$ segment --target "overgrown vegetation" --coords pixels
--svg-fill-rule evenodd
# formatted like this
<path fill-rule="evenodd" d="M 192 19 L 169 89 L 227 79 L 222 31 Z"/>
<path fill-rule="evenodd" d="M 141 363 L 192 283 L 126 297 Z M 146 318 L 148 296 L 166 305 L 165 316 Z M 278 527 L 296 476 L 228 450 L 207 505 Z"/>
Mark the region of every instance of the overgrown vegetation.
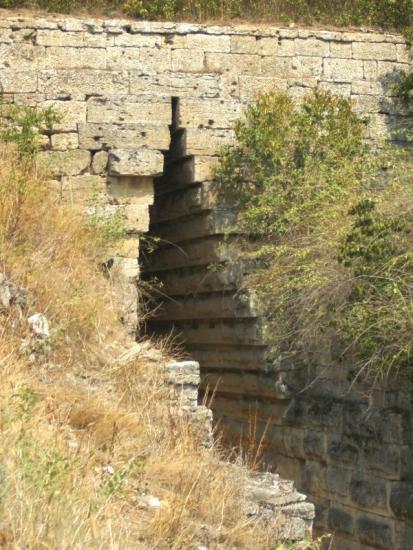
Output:
<path fill-rule="evenodd" d="M 224 20 L 238 18 L 246 20 L 259 20 L 284 23 L 329 24 L 340 26 L 357 25 L 380 27 L 387 29 L 407 30 L 411 27 L 413 20 L 413 8 L 411 0 L 344 0 L 338 3 L 327 0 L 106 0 L 102 1 L 90 0 L 83 2 L 79 0 L 0 0 L 0 7 L 28 7 L 68 13 L 78 10 L 96 11 L 102 13 L 121 12 L 132 17 L 143 18 L 184 19 L 202 21 L 210 19 L 219 19 Z"/>
<path fill-rule="evenodd" d="M 20 548 L 185 549 L 205 544 L 209 547 L 267 549 L 275 546 L 273 525 L 264 525 L 246 518 L 243 512 L 247 470 L 241 463 L 236 467 L 222 460 L 223 454 L 218 447 L 208 451 L 188 418 L 171 409 L 169 389 L 164 383 L 163 366 L 168 359 L 168 350 L 156 349 L 151 342 L 141 343 L 141 352 L 128 362 L 117 360 L 132 343 L 118 322 L 110 279 L 105 278 L 98 267 L 108 245 L 100 224 L 89 223 L 79 210 L 61 203 L 49 189 L 46 177 L 37 171 L 32 153 L 51 113 L 33 112 L 27 107 L 23 119 L 14 120 L 12 133 L 3 134 L 9 143 L 0 142 L 0 272 L 26 291 L 8 307 L 0 305 L 0 547 Z M 44 314 L 50 323 L 50 337 L 36 340 L 29 328 L 28 316 L 38 312 Z M 315 548 L 317 543 L 302 543 L 299 548 Z"/>
<path fill-rule="evenodd" d="M 255 290 L 268 324 L 267 333 L 276 354 L 309 364 L 317 362 L 328 366 L 333 360 L 351 366 L 356 376 L 362 374 L 374 381 L 383 380 L 390 373 L 411 367 L 413 359 L 413 217 L 412 213 L 413 199 L 408 154 L 389 149 L 374 154 L 364 142 L 364 122 L 352 112 L 348 100 L 315 90 L 298 108 L 287 95 L 276 93 L 262 96 L 256 105 L 248 108 L 245 117 L 236 127 L 237 145 L 224 151 L 217 177 L 220 189 L 229 204 L 236 202 L 238 213 L 237 228 L 244 257 L 256 263 L 246 285 Z"/>

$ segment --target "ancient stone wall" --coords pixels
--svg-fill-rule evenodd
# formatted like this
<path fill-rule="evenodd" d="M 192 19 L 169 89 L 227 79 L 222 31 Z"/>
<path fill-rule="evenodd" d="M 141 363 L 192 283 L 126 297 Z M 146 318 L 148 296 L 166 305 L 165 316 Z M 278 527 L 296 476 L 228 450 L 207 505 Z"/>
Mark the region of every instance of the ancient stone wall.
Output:
<path fill-rule="evenodd" d="M 0 86 L 5 101 L 53 107 L 63 118 L 44 138 L 44 150 L 38 159 L 52 174 L 54 188 L 63 199 L 100 210 L 109 217 L 118 212 L 124 217 L 128 233 L 108 265 L 117 282 L 125 322 L 133 332 L 137 324 L 137 294 L 139 237 L 149 229 L 149 207 L 152 203 L 150 233 L 162 240 L 153 254 L 141 254 L 146 279 L 155 276 L 162 282 L 161 296 L 168 296 L 150 328 L 158 333 L 179 330 L 190 355 L 200 362 L 204 391 L 217 386 L 212 408 L 233 442 L 253 426 L 257 439 L 264 431 L 265 460 L 282 474 L 295 481 L 318 506 L 318 525 L 336 533 L 335 544 L 339 549 L 372 548 L 409 548 L 412 537 L 411 407 L 408 393 L 396 387 L 369 403 L 363 396 L 363 388 L 350 390 L 341 372 L 318 373 L 317 382 L 307 387 L 298 371 L 278 372 L 269 359 L 259 316 L 252 306 L 248 295 L 238 291 L 244 267 L 228 261 L 235 254 L 231 246 L 222 247 L 223 235 L 231 218 L 216 203 L 209 180 L 221 146 L 233 142 L 233 125 L 258 92 L 278 88 L 298 98 L 317 85 L 350 98 L 357 112 L 368 116 L 367 137 L 378 139 L 399 126 L 402 120 L 392 102 L 392 78 L 410 67 L 408 52 L 401 37 L 370 32 L 346 32 L 272 28 L 228 27 L 53 17 L 32 17 L 0 10 Z"/>

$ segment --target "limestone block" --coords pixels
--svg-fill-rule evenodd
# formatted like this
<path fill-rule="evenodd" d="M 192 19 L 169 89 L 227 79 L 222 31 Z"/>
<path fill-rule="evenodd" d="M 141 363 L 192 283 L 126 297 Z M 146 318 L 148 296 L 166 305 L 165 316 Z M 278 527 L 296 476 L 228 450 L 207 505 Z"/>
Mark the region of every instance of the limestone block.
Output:
<path fill-rule="evenodd" d="M 327 90 L 334 94 L 341 95 L 346 97 L 350 96 L 352 89 L 350 83 L 338 83 L 330 81 L 324 82 L 326 81 L 320 81 L 318 84 L 321 89 Z"/>
<path fill-rule="evenodd" d="M 297 38 L 295 41 L 295 51 L 296 55 L 308 56 L 317 57 L 328 57 L 330 54 L 330 45 L 328 41 L 319 40 L 316 38 L 311 37 L 306 39 Z"/>
<path fill-rule="evenodd" d="M 261 72 L 261 57 L 257 55 L 245 54 L 229 54 L 223 53 L 207 52 L 205 57 L 206 63 L 206 69 L 211 72 L 221 73 L 228 72 L 233 72 L 241 74 L 256 74 Z"/>
<path fill-rule="evenodd" d="M 158 151 L 147 149 L 140 149 L 138 150 L 115 150 L 110 152 L 109 157 L 109 173 L 112 175 L 123 175 L 154 176 L 162 174 L 163 170 L 163 155 Z"/>
<path fill-rule="evenodd" d="M 192 361 L 181 361 L 177 362 L 171 362 L 166 365 L 166 382 L 170 384 L 180 386 L 189 385 L 198 386 L 200 382 L 200 368 L 199 363 Z"/>
<path fill-rule="evenodd" d="M 149 210 L 147 205 L 143 204 L 129 204 L 124 207 L 124 209 L 126 216 L 126 225 L 128 232 L 144 232 L 148 231 L 149 227 Z"/>
<path fill-rule="evenodd" d="M 323 64 L 324 62 L 323 78 L 326 80 L 333 80 L 339 82 L 350 82 L 354 80 L 363 80 L 363 64 L 361 61 L 353 59 L 351 60 L 347 59 L 325 58 Z"/>
<path fill-rule="evenodd" d="M 60 120 L 53 125 L 53 130 L 67 131 L 77 131 L 78 124 L 86 122 L 86 105 L 84 102 L 76 101 L 67 101 L 49 100 L 44 102 L 40 105 L 45 108 L 51 107 L 55 113 L 59 116 Z"/>
<path fill-rule="evenodd" d="M 387 490 L 386 481 L 382 479 L 376 478 L 370 475 L 367 479 L 361 479 L 358 474 L 354 474 L 350 484 L 350 495 L 352 502 L 370 511 L 375 510 L 383 512 L 387 512 Z"/>
<path fill-rule="evenodd" d="M 331 41 L 330 46 L 331 57 L 336 58 L 345 58 L 349 59 L 352 58 L 352 44 L 349 42 L 332 42 Z"/>
<path fill-rule="evenodd" d="M 223 129 L 209 129 L 187 128 L 186 135 L 186 149 L 188 154 L 205 155 L 211 155 L 218 154 L 224 145 L 228 145 L 234 142 L 235 135 L 233 130 Z"/>
<path fill-rule="evenodd" d="M 329 508 L 328 514 L 328 526 L 331 532 L 343 532 L 351 535 L 354 534 L 354 522 L 352 512 L 350 508 L 345 508 L 334 505 Z"/>
<path fill-rule="evenodd" d="M 278 39 L 277 44 L 277 46 L 275 54 L 279 57 L 289 56 L 290 57 L 295 55 L 295 41 L 291 39 L 288 39 L 284 38 L 282 39 Z"/>
<path fill-rule="evenodd" d="M 404 44 L 397 44 L 396 47 L 396 57 L 398 62 L 404 62 L 408 63 L 411 62 L 411 58 L 410 49 Z"/>
<path fill-rule="evenodd" d="M 378 79 L 382 79 L 387 77 L 390 83 L 396 78 L 403 72 L 408 72 L 410 68 L 410 64 L 406 63 L 395 63 L 383 61 L 377 61 L 377 75 Z"/>
<path fill-rule="evenodd" d="M 376 95 L 378 96 L 384 94 L 383 84 L 379 82 L 362 80 L 363 81 L 353 81 L 351 85 L 351 90 L 352 94 L 371 95 Z"/>
<path fill-rule="evenodd" d="M 304 467 L 303 476 L 304 486 L 307 491 L 314 495 L 322 495 L 326 494 L 327 490 L 327 486 L 326 475 L 327 470 L 325 464 L 314 461 L 307 460 Z"/>
<path fill-rule="evenodd" d="M 116 277 L 116 279 L 122 279 L 129 282 L 135 282 L 139 274 L 139 265 L 136 258 L 123 258 L 117 257 L 111 270 L 111 271 Z"/>
<path fill-rule="evenodd" d="M 87 118 L 88 122 L 97 123 L 113 123 L 117 124 L 122 123 L 152 123 L 156 125 L 163 124 L 167 125 L 171 123 L 172 114 L 171 101 L 170 97 L 161 98 L 148 96 L 134 96 L 133 95 L 107 98 L 105 97 L 93 97 L 87 103 Z"/>
<path fill-rule="evenodd" d="M 230 52 L 231 46 L 231 41 L 230 36 L 226 35 L 217 36 L 213 36 L 206 34 L 191 34 L 186 37 L 186 47 L 190 50 L 194 49 L 197 50 L 202 50 L 212 52 L 221 52 L 226 53 Z"/>
<path fill-rule="evenodd" d="M 93 155 L 91 169 L 93 174 L 101 174 L 105 172 L 107 167 L 108 161 L 108 153 L 105 151 L 98 151 Z"/>
<path fill-rule="evenodd" d="M 133 94 L 145 93 L 162 94 L 168 94 L 172 96 L 185 97 L 189 96 L 193 97 L 204 98 L 219 97 L 220 93 L 220 80 L 218 75 L 212 74 L 207 74 L 191 75 L 187 73 L 175 73 L 169 72 L 161 73 L 154 75 L 150 73 L 146 74 L 141 71 L 130 71 L 130 92 Z"/>
<path fill-rule="evenodd" d="M 410 521 L 413 519 L 413 481 L 407 481 L 405 482 L 399 482 L 392 484 L 390 496 L 390 507 L 393 514 L 398 518 Z"/>
<path fill-rule="evenodd" d="M 98 93 L 103 95 L 120 94 L 124 94 L 129 93 L 129 84 L 127 74 L 117 71 L 107 71 L 86 69 L 82 70 L 77 69 L 67 69 L 59 71 L 52 69 L 39 71 L 39 91 L 46 93 L 49 99 L 69 98 L 74 99 L 84 99 L 84 95 L 95 95 Z"/>
<path fill-rule="evenodd" d="M 379 549 L 387 550 L 391 548 L 395 548 L 393 542 L 393 530 L 391 522 L 379 516 L 375 516 L 364 514 L 359 514 L 356 523 L 356 533 L 359 539 L 362 543 L 367 544 Z"/>
<path fill-rule="evenodd" d="M 60 20 L 58 25 L 61 30 L 66 31 L 70 31 L 79 32 L 83 30 L 84 30 L 84 24 L 82 20 L 80 19 L 69 18 L 65 18 Z"/>
<path fill-rule="evenodd" d="M 373 113 L 377 113 L 381 111 L 382 103 L 380 97 L 371 95 L 351 95 L 351 101 L 354 112 L 360 114 Z"/>
<path fill-rule="evenodd" d="M 65 133 L 55 134 L 51 136 L 51 141 L 52 149 L 56 150 L 63 151 L 71 149 L 77 149 L 79 145 L 78 133 Z"/>
<path fill-rule="evenodd" d="M 7 44 L 11 44 L 13 40 L 12 37 L 12 33 L 11 29 L 6 29 L 8 28 L 1 29 L 0 27 L 0 44 L 4 44 L 3 43 Z"/>
<path fill-rule="evenodd" d="M 79 32 L 65 32 L 61 30 L 38 30 L 36 36 L 36 43 L 39 45 L 48 46 L 71 47 L 80 47 L 84 46 L 83 33 Z"/>
<path fill-rule="evenodd" d="M 225 101 L 231 101 L 235 99 L 239 100 L 239 79 L 237 74 L 231 73 L 225 73 L 218 76 L 220 89 L 219 97 Z"/>
<path fill-rule="evenodd" d="M 79 176 L 66 176 L 62 177 L 60 193 L 63 200 L 72 204 L 88 204 L 92 201 L 103 202 L 106 191 L 106 179 L 95 175 L 83 175 Z"/>
<path fill-rule="evenodd" d="M 257 54 L 259 50 L 258 46 L 258 42 L 255 36 L 248 36 L 232 35 L 230 43 L 231 48 L 231 52 L 235 53 L 248 54 Z"/>
<path fill-rule="evenodd" d="M 172 70 L 174 71 L 194 73 L 204 71 L 205 67 L 204 51 L 202 50 L 190 49 L 192 50 L 184 49 L 177 49 L 172 51 Z"/>
<path fill-rule="evenodd" d="M 304 56 L 302 57 L 296 56 L 293 61 L 293 68 L 299 73 L 300 78 L 304 79 L 311 78 L 317 78 L 321 76 L 323 70 L 321 58 L 317 57 Z"/>
<path fill-rule="evenodd" d="M 237 102 L 233 102 L 218 100 L 207 100 L 203 101 L 187 99 L 183 98 L 180 102 L 179 113 L 179 126 L 188 127 L 197 127 L 232 128 L 241 115 L 242 111 L 242 106 Z"/>
<path fill-rule="evenodd" d="M 115 45 L 115 37 L 106 33 L 96 33 L 84 32 L 83 37 L 84 47 L 99 48 L 109 48 Z"/>
<path fill-rule="evenodd" d="M 145 176 L 120 176 L 116 177 L 112 176 L 108 178 L 108 195 L 119 203 L 138 204 L 148 205 L 153 203 L 154 197 L 153 182 L 153 178 Z"/>
<path fill-rule="evenodd" d="M 36 71 L 12 71 L 5 69 L 0 69 L 0 91 L 3 93 L 25 93 L 36 92 L 38 85 L 38 76 Z"/>
<path fill-rule="evenodd" d="M 213 173 L 214 169 L 218 166 L 219 160 L 218 156 L 205 156 L 197 155 L 194 160 L 194 173 L 193 177 L 195 182 L 202 182 L 210 180 L 213 178 Z"/>
<path fill-rule="evenodd" d="M 80 48 L 68 47 L 58 47 L 52 46 L 46 48 L 46 62 L 47 66 L 51 66 L 57 69 L 68 69 L 77 68 L 106 69 L 106 51 L 99 48 L 94 48 L 84 47 Z"/>
<path fill-rule="evenodd" d="M 10 43 L 13 42 L 29 42 L 33 44 L 35 43 L 36 33 L 36 29 L 31 29 L 30 28 L 26 29 L 14 30 L 11 35 L 11 39 Z"/>
<path fill-rule="evenodd" d="M 316 430 L 312 430 L 307 432 L 303 441 L 303 445 L 306 458 L 307 457 L 315 459 L 325 460 L 326 456 L 327 444 L 326 437 L 325 433 Z"/>
<path fill-rule="evenodd" d="M 271 75 L 279 79 L 285 79 L 299 76 L 298 74 L 297 66 L 293 66 L 293 61 L 294 61 L 292 57 L 287 57 L 270 56 L 262 58 L 262 72 L 265 76 L 266 74 Z"/>
<path fill-rule="evenodd" d="M 268 56 L 271 55 L 283 55 L 279 52 L 282 41 L 273 36 L 269 37 L 261 36 L 256 36 L 256 48 L 255 52 L 260 55 Z"/>
<path fill-rule="evenodd" d="M 338 465 L 327 464 L 327 482 L 328 492 L 334 495 L 338 495 L 342 497 L 348 497 L 350 490 L 350 484 L 352 473 L 352 469 L 347 468 L 342 464 Z"/>
<path fill-rule="evenodd" d="M 80 147 L 96 151 L 103 149 L 133 149 L 141 147 L 146 147 L 154 149 L 167 150 L 169 146 L 170 140 L 169 130 L 167 125 L 134 124 L 124 124 L 120 125 L 106 124 L 83 123 L 78 125 Z"/>
<path fill-rule="evenodd" d="M 141 56 L 139 49 L 122 47 L 112 47 L 107 49 L 107 68 L 116 70 L 131 69 L 139 69 L 141 66 L 140 62 Z"/>
<path fill-rule="evenodd" d="M 36 46 L 30 43 L 16 43 L 12 44 L 0 44 L 0 68 L 12 68 L 12 70 L 26 70 L 33 71 L 43 68 L 45 65 L 46 50 L 44 46 Z"/>
<path fill-rule="evenodd" d="M 44 151 L 39 153 L 37 158 L 39 167 L 47 171 L 52 176 L 78 175 L 85 171 L 89 167 L 90 161 L 90 154 L 88 151 L 76 149 L 78 150 L 62 151 Z"/>
<path fill-rule="evenodd" d="M 114 46 L 127 47 L 133 47 L 138 49 L 143 47 L 150 48 L 158 48 L 162 46 L 163 42 L 162 36 L 158 35 L 142 34 L 133 33 L 135 34 L 123 33 L 114 36 Z"/>
<path fill-rule="evenodd" d="M 394 44 L 386 43 L 362 42 L 353 42 L 352 46 L 353 54 L 353 59 L 381 60 L 396 61 L 397 55 L 396 51 L 396 47 Z"/>
<path fill-rule="evenodd" d="M 268 77 L 239 76 L 240 98 L 242 102 L 249 102 L 254 100 L 257 98 L 258 94 L 273 91 L 287 91 L 287 83 L 285 79 Z"/>
<path fill-rule="evenodd" d="M 363 61 L 363 69 L 364 79 L 366 80 L 377 81 L 378 74 L 377 71 L 377 61 L 375 61 L 369 60 L 371 61 L 365 60 L 367 61 Z"/>
<path fill-rule="evenodd" d="M 170 49 L 164 46 L 164 47 L 159 49 L 155 48 L 144 48 L 140 49 L 140 63 L 139 67 L 142 71 L 146 71 L 147 73 L 152 74 L 158 72 L 162 73 L 171 69 L 171 53 Z"/>

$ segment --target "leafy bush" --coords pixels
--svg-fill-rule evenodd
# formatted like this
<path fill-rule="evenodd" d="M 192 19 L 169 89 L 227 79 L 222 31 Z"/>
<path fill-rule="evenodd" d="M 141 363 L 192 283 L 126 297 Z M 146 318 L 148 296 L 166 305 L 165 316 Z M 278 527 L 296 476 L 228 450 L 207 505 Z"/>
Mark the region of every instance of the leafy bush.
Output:
<path fill-rule="evenodd" d="M 22 105 L 10 104 L 0 101 L 0 140 L 9 143 L 14 143 L 17 147 L 20 156 L 28 156 L 32 157 L 39 151 L 41 144 L 41 136 L 43 133 L 51 130 L 54 123 L 59 122 L 59 118 L 51 106 L 42 110 L 26 105 Z"/>
<path fill-rule="evenodd" d="M 411 181 L 402 177 L 402 153 L 388 150 L 374 155 L 364 141 L 364 122 L 352 112 L 348 100 L 315 90 L 298 108 L 287 95 L 275 93 L 262 96 L 256 105 L 248 108 L 244 118 L 236 126 L 236 146 L 224 150 L 217 174 L 218 189 L 227 203 L 236 205 L 239 242 L 244 257 L 256 264 L 245 285 L 256 291 L 257 299 L 266 320 L 267 337 L 277 356 L 293 356 L 297 361 L 331 364 L 332 359 L 354 365 L 356 373 L 364 372 L 375 379 L 382 378 L 390 368 L 410 365 L 412 355 L 411 232 L 412 218 L 407 213 L 412 203 Z"/>

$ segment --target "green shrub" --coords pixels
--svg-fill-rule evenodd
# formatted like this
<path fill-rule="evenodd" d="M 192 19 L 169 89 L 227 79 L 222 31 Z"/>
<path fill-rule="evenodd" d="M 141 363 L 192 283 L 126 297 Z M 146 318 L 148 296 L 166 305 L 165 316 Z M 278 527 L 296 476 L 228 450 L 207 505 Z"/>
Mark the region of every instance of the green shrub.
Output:
<path fill-rule="evenodd" d="M 40 109 L 26 105 L 19 105 L 2 102 L 0 97 L 0 140 L 9 143 L 14 143 L 17 147 L 18 152 L 21 156 L 32 157 L 39 151 L 41 144 L 41 135 L 52 130 L 53 124 L 59 121 L 59 117 L 51 107 Z"/>
<path fill-rule="evenodd" d="M 386 149 L 374 155 L 364 141 L 364 121 L 353 114 L 348 100 L 315 90 L 298 108 L 287 95 L 276 93 L 262 96 L 256 105 L 247 108 L 245 118 L 236 125 L 236 145 L 223 151 L 217 178 L 218 189 L 226 203 L 236 205 L 237 223 L 235 228 L 242 256 L 256 264 L 245 285 L 256 292 L 257 300 L 266 321 L 266 336 L 276 356 L 291 357 L 300 362 L 330 364 L 334 360 L 354 365 L 356 374 L 362 372 L 376 379 L 382 378 L 390 368 L 405 366 L 411 361 L 412 298 L 411 293 L 411 216 L 400 217 L 412 203 L 411 183 L 408 179 L 408 169 L 403 169 L 407 177 L 396 176 L 396 166 L 403 173 L 401 153 Z"/>

